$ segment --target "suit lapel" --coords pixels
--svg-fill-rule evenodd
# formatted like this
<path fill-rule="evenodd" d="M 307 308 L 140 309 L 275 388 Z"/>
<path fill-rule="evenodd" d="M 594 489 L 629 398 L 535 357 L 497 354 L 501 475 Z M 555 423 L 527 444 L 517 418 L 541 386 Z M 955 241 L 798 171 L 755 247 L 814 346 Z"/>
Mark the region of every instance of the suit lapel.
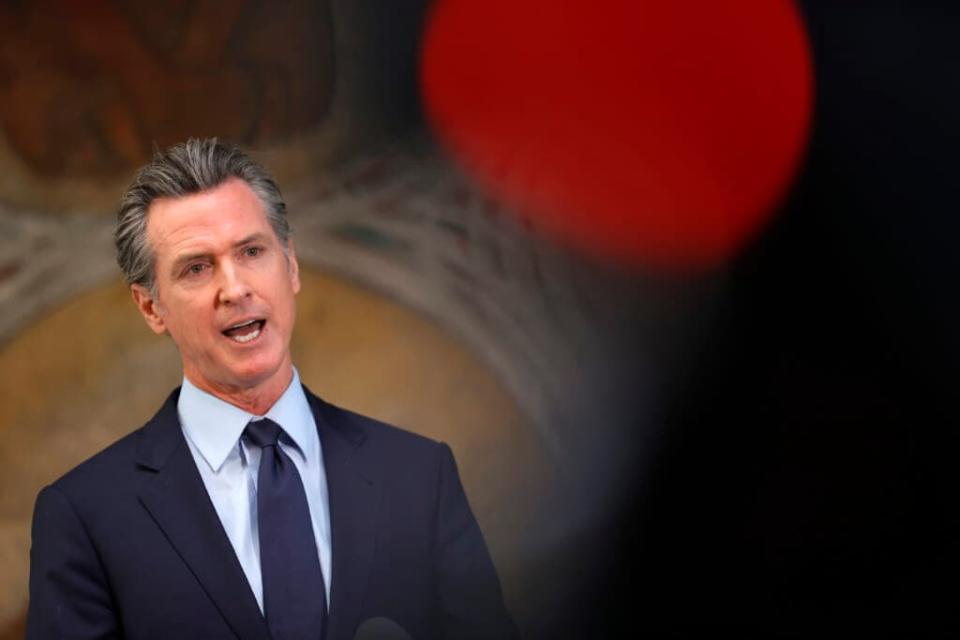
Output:
<path fill-rule="evenodd" d="M 142 433 L 138 454 L 139 465 L 155 473 L 140 494 L 140 500 L 188 566 L 236 635 L 243 640 L 265 640 L 269 638 L 267 627 L 245 575 L 207 493 L 181 431 L 176 409 L 177 390 Z"/>
<path fill-rule="evenodd" d="M 361 454 L 365 436 L 363 432 L 353 424 L 348 414 L 324 402 L 306 390 L 307 396 L 314 414 L 320 436 L 328 489 L 331 529 L 332 566 L 331 589 L 327 639 L 352 638 L 361 616 L 376 539 L 381 486 L 376 480 L 375 470 L 365 468 Z"/>

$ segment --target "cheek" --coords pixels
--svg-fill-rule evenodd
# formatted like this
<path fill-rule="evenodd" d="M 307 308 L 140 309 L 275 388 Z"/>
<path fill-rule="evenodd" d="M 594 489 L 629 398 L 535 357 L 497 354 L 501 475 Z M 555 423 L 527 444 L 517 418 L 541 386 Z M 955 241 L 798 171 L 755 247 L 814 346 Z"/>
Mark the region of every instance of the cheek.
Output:
<path fill-rule="evenodd" d="M 179 313 L 169 317 L 168 325 L 180 335 L 182 340 L 193 344 L 202 343 L 210 339 L 206 332 L 209 325 L 209 319 L 199 306 L 184 305 L 179 308 Z"/>
<path fill-rule="evenodd" d="M 286 331 L 290 331 L 294 323 L 295 313 L 295 308 L 292 295 L 277 302 L 281 303 L 275 307 L 277 314 L 277 319 L 280 325 L 284 327 Z"/>

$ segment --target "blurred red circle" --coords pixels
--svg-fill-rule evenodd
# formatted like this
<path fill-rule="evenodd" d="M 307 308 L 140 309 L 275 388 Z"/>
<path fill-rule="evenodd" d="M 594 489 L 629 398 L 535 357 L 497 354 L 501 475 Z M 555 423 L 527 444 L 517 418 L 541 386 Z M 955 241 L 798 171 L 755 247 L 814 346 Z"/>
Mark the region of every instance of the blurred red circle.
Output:
<path fill-rule="evenodd" d="M 806 33 L 796 7 L 790 0 L 690 1 L 616 0 L 437 0 L 427 29 L 422 56 L 422 92 L 431 123 L 454 155 L 487 190 L 533 220 L 537 226 L 589 252 L 631 263 L 685 268 L 711 265 L 730 256 L 759 229 L 778 203 L 797 168 L 806 143 L 812 111 L 813 75 Z"/>

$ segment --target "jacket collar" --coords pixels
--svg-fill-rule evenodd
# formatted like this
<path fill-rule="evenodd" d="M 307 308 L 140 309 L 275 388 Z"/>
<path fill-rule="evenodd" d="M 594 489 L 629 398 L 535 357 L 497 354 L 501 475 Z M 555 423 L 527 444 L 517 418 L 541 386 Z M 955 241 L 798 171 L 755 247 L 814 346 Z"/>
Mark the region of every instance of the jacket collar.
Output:
<path fill-rule="evenodd" d="M 180 428 L 176 407 L 179 388 L 168 397 L 160 410 L 141 432 L 138 444 L 138 465 L 154 474 L 139 492 L 139 499 L 193 573 L 237 637 L 243 640 L 269 640 L 269 633 L 249 584 L 205 488 Z"/>
<path fill-rule="evenodd" d="M 330 611 L 326 640 L 353 638 L 362 616 L 368 577 L 375 547 L 378 528 L 382 483 L 379 478 L 377 466 L 364 457 L 367 436 L 362 424 L 363 418 L 329 404 L 307 391 L 307 396 L 313 410 L 320 435 L 327 479 L 331 527 L 332 571 Z"/>
<path fill-rule="evenodd" d="M 195 575 L 236 635 L 243 640 L 266 640 L 269 636 L 265 622 L 234 551 L 211 502 L 182 433 L 177 413 L 179 388 L 172 392 L 156 415 L 141 429 L 137 450 L 137 465 L 155 475 L 140 492 L 140 500 Z M 381 489 L 376 466 L 365 461 L 363 446 L 367 437 L 360 417 L 326 403 L 304 387 L 319 432 L 327 478 L 331 527 L 332 570 L 327 639 L 351 638 L 361 617 L 368 576 L 376 541 Z"/>

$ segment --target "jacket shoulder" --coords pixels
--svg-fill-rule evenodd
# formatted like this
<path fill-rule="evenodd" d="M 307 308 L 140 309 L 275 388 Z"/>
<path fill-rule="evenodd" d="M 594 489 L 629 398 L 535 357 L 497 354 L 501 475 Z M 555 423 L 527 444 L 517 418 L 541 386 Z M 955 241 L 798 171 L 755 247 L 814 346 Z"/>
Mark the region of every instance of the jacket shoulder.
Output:
<path fill-rule="evenodd" d="M 338 406 L 325 401 L 307 390 L 307 396 L 321 431 L 325 428 L 335 433 L 356 445 L 363 443 L 378 446 L 396 446 L 424 450 L 431 450 L 444 446 L 435 440 L 388 423 Z"/>
<path fill-rule="evenodd" d="M 344 420 L 348 421 L 362 432 L 371 442 L 382 441 L 392 444 L 414 447 L 433 448 L 439 445 L 438 441 L 428 437 L 371 417 L 338 407 L 336 409 Z"/>
<path fill-rule="evenodd" d="M 177 390 L 175 390 L 156 414 L 144 424 L 80 463 L 50 484 L 72 499 L 81 499 L 85 496 L 109 494 L 128 491 L 137 484 L 134 479 L 145 453 L 145 441 L 167 441 L 174 444 L 176 439 L 171 436 L 171 419 L 175 421 Z"/>
<path fill-rule="evenodd" d="M 145 427 L 140 427 L 82 462 L 50 484 L 71 497 L 85 494 L 91 489 L 109 486 L 123 482 L 123 474 L 134 469 L 139 436 Z"/>

